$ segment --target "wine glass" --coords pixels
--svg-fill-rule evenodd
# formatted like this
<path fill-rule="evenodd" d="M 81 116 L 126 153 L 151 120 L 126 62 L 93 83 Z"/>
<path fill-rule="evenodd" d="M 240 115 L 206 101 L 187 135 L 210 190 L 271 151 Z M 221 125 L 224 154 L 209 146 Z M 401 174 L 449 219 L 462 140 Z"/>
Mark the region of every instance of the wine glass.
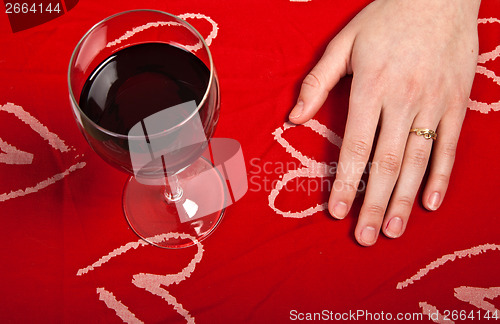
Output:
<path fill-rule="evenodd" d="M 72 55 L 68 71 L 68 85 L 73 114 L 81 131 L 93 150 L 110 165 L 131 175 L 126 183 L 123 193 L 123 210 L 130 227 L 138 236 L 152 244 L 166 248 L 178 248 L 193 245 L 195 239 L 200 240 L 212 233 L 222 218 L 226 204 L 227 194 L 226 182 L 210 160 L 210 141 L 219 119 L 220 97 L 218 81 L 210 51 L 204 39 L 189 23 L 171 14 L 154 10 L 132 10 L 114 15 L 101 21 L 89 30 L 78 43 Z M 175 233 L 167 238 L 166 233 Z"/>

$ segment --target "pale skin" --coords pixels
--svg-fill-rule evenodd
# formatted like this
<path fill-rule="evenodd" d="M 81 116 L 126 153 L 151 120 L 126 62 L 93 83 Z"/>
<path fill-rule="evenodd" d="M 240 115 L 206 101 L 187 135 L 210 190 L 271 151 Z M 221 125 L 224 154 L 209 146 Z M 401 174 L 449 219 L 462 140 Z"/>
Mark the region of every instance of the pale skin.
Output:
<path fill-rule="evenodd" d="M 330 91 L 345 74 L 353 74 L 347 122 L 334 185 L 329 199 L 328 208 L 332 216 L 339 219 L 345 218 L 351 209 L 363 171 L 372 151 L 374 155 L 364 198 L 355 230 L 356 240 L 363 246 L 374 245 L 381 231 L 389 238 L 399 238 L 405 231 L 417 193 L 429 163 L 429 176 L 423 191 L 422 205 L 431 212 L 441 207 L 448 186 L 460 133 L 476 68 L 478 51 L 477 20 L 480 0 L 375 0 L 366 7 L 338 34 L 332 39 L 322 57 L 303 81 L 297 103 L 289 115 L 290 121 L 299 125 L 312 118 L 325 101 Z M 409 132 L 412 128 L 423 128 L 435 130 L 439 137 L 434 141 Z M 375 141 L 377 127 L 379 132 Z"/>

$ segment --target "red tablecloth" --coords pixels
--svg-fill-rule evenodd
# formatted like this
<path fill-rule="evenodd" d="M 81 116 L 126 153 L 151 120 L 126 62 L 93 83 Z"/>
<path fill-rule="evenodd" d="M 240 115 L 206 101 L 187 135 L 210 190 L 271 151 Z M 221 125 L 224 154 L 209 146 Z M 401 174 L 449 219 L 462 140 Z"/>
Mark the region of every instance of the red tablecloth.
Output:
<path fill-rule="evenodd" d="M 309 125 L 291 128 L 284 124 L 297 96 L 301 81 L 316 61 L 329 41 L 368 1 L 222 1 L 107 1 L 83 0 L 50 22 L 13 33 L 4 9 L 0 14 L 0 210 L 2 234 L 0 277 L 0 322 L 130 323 L 134 322 L 261 323 L 285 322 L 310 317 L 325 319 L 383 319 L 424 315 L 424 320 L 464 319 L 484 319 L 488 311 L 500 310 L 500 231 L 499 192 L 500 58 L 500 0 L 483 0 L 479 17 L 480 59 L 451 182 L 445 202 L 437 212 L 429 213 L 416 202 L 405 235 L 394 241 L 381 236 L 375 246 L 367 249 L 354 242 L 353 233 L 361 198 L 345 221 L 335 221 L 323 210 L 329 178 L 294 178 L 279 192 L 271 190 L 309 158 L 319 162 L 337 161 L 347 113 L 350 79 L 345 77 L 331 94 L 322 110 Z M 138 8 L 153 8 L 177 14 L 201 14 L 204 18 L 187 18 L 210 41 L 222 92 L 221 118 L 215 137 L 234 138 L 242 144 L 250 187 L 243 199 L 228 208 L 216 233 L 196 246 L 180 250 L 166 250 L 142 244 L 126 223 L 121 208 L 122 188 L 128 176 L 107 165 L 90 148 L 78 130 L 71 113 L 66 80 L 67 66 L 75 44 L 92 25 L 113 13 Z M 146 289 L 139 282 L 146 277 Z"/>

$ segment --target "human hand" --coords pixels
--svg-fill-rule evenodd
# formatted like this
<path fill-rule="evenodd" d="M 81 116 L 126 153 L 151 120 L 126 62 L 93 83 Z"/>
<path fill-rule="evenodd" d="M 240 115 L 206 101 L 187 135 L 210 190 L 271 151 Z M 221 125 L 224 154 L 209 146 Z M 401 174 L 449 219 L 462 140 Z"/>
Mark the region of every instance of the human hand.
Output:
<path fill-rule="evenodd" d="M 430 211 L 436 210 L 441 205 L 448 186 L 458 140 L 476 68 L 478 48 L 477 31 L 477 17 L 480 0 L 376 0 L 362 10 L 329 44 L 323 56 L 303 81 L 298 101 L 289 117 L 293 123 L 300 124 L 312 118 L 326 100 L 328 93 L 344 75 L 353 73 L 347 122 L 335 180 L 328 204 L 330 214 L 339 219 L 344 218 L 350 210 L 365 166 L 375 145 L 374 154 L 365 195 L 355 231 L 355 237 L 361 245 L 369 246 L 375 243 L 381 229 L 391 239 L 402 235 L 406 227 L 415 198 L 430 159 L 430 174 L 423 193 L 423 205 Z M 439 137 L 434 141 L 409 132 L 413 128 L 435 129 Z M 380 126 L 378 141 L 374 143 L 377 126 Z"/>

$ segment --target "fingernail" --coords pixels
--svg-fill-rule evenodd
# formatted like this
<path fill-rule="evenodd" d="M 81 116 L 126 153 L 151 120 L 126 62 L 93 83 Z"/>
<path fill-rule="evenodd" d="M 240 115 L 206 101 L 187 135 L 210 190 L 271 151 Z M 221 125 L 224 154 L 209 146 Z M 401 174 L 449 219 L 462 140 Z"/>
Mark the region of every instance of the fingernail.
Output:
<path fill-rule="evenodd" d="M 333 216 L 338 219 L 342 219 L 346 217 L 347 213 L 347 207 L 346 203 L 342 202 L 337 202 L 334 206 L 333 210 L 332 211 Z"/>
<path fill-rule="evenodd" d="M 294 119 L 300 117 L 303 111 L 303 108 L 304 104 L 302 100 L 299 100 L 292 111 L 291 112 L 289 116 L 289 118 L 293 118 Z"/>
<path fill-rule="evenodd" d="M 437 210 L 440 204 L 440 195 L 438 192 L 434 192 L 429 198 L 428 203 L 430 209 L 434 211 L 435 210 Z"/>
<path fill-rule="evenodd" d="M 400 236 L 401 234 L 403 225 L 402 220 L 400 217 L 395 217 L 391 219 L 387 225 L 386 230 L 386 234 L 391 238 L 396 238 Z"/>
<path fill-rule="evenodd" d="M 376 239 L 376 231 L 374 227 L 368 226 L 362 230 L 360 237 L 360 241 L 361 240 L 363 244 L 368 245 L 372 245 L 375 243 Z"/>

